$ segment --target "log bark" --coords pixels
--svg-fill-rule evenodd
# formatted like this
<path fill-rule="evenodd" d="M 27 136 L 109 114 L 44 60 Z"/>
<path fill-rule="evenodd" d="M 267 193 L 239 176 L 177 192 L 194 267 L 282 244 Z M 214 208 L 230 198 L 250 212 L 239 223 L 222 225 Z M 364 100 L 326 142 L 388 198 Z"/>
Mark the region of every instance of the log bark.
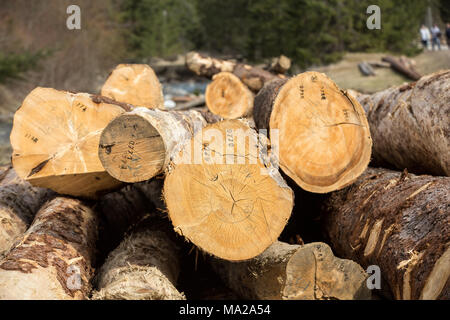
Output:
<path fill-rule="evenodd" d="M 108 124 L 101 134 L 98 152 L 100 160 L 103 166 L 110 175 L 120 181 L 129 182 L 138 182 L 147 180 L 164 172 L 172 157 L 182 147 L 185 142 L 191 138 L 193 133 L 205 126 L 207 122 L 203 114 L 197 111 L 172 111 L 168 112 L 143 108 L 136 108 L 131 112 L 121 115 Z M 210 121 L 217 121 L 219 117 L 208 117 Z"/>
<path fill-rule="evenodd" d="M 371 299 L 371 293 L 366 284 L 367 274 L 358 264 L 352 261 L 338 258 L 334 256 L 329 246 L 324 243 L 317 242 L 304 245 L 291 245 L 278 241 L 273 244 L 260 255 L 248 261 L 238 263 L 215 259 L 211 261 L 212 267 L 227 285 L 238 293 L 243 299 L 274 300 L 329 300 L 333 299 L 346 300 Z"/>
<path fill-rule="evenodd" d="M 99 260 L 103 262 L 107 254 L 117 247 L 124 237 L 125 233 L 129 231 L 149 213 L 160 212 L 166 210 L 162 197 L 162 191 L 163 181 L 162 177 L 157 177 L 148 181 L 128 185 L 117 191 L 109 193 L 101 197 L 97 203 L 97 210 L 100 216 L 100 234 L 98 243 L 99 251 Z"/>
<path fill-rule="evenodd" d="M 291 213 L 293 205 L 293 192 L 286 184 L 270 159 L 263 154 L 264 148 L 258 139 L 257 133 L 240 120 L 226 120 L 208 126 L 196 134 L 174 158 L 169 166 L 164 185 L 164 197 L 174 229 L 203 250 L 220 258 L 230 260 L 242 260 L 249 259 L 259 254 L 275 241 L 283 229 Z"/>
<path fill-rule="evenodd" d="M 16 241 L 22 236 L 32 221 L 34 216 L 43 203 L 50 199 L 55 194 L 47 189 L 32 187 L 29 183 L 18 177 L 13 168 L 8 166 L 3 168 L 0 177 L 0 257 L 11 248 Z"/>
<path fill-rule="evenodd" d="M 154 71 L 149 65 L 143 64 L 119 64 L 112 72 L 101 89 L 101 95 L 108 97 L 121 102 L 132 104 L 132 105 L 145 107 L 153 109 L 164 109 L 164 99 L 161 85 Z"/>
<path fill-rule="evenodd" d="M 324 193 L 340 189 L 352 183 L 365 169 L 369 163 L 372 143 L 368 125 L 363 108 L 352 96 L 341 90 L 325 74 L 314 72 L 307 72 L 298 75 L 288 80 L 276 80 L 265 85 L 255 98 L 253 115 L 257 129 L 270 129 L 271 147 L 278 152 L 281 169 L 301 187 L 309 192 Z"/>
<path fill-rule="evenodd" d="M 392 69 L 393 69 L 407 77 L 415 81 L 419 80 L 422 76 L 415 70 L 413 66 L 405 61 L 405 58 L 399 58 L 399 59 L 392 56 L 387 56 L 382 58 L 382 61 L 389 63 Z"/>
<path fill-rule="evenodd" d="M 369 168 L 353 185 L 343 190 L 332 193 L 323 205 L 323 221 L 324 229 L 338 255 L 357 261 L 364 267 L 371 265 L 377 265 L 381 268 L 382 288 L 391 293 L 394 299 L 450 299 L 450 216 L 449 204 L 450 194 L 450 177 L 419 176 L 382 169 Z"/>
<path fill-rule="evenodd" d="M 205 94 L 206 105 L 212 113 L 220 116 L 225 119 L 236 119 L 250 115 L 252 114 L 254 96 L 247 86 L 243 84 L 241 80 L 230 72 L 222 72 L 213 76 L 213 81 L 207 86 Z"/>
<path fill-rule="evenodd" d="M 124 239 L 116 249 L 111 252 L 98 274 L 98 290 L 93 295 L 93 299 L 98 300 L 184 300 L 185 296 L 181 293 L 175 287 L 180 270 L 179 250 L 169 235 L 169 230 L 164 223 L 159 221 L 155 222 L 156 219 L 146 219 L 128 236 Z"/>
<path fill-rule="evenodd" d="M 42 207 L 37 214 L 31 226 L 27 231 L 18 245 L 10 251 L 0 263 L 0 299 L 25 300 L 33 299 L 40 300 L 59 300 L 86 299 L 90 291 L 90 280 L 93 275 L 91 265 L 94 255 L 97 232 L 96 214 L 87 206 L 78 200 L 67 198 L 57 197 Z"/>
<path fill-rule="evenodd" d="M 25 99 L 22 105 L 15 113 L 11 137 L 11 145 L 13 150 L 12 161 L 14 168 L 19 176 L 33 185 L 51 189 L 61 194 L 85 197 L 96 197 L 99 193 L 119 187 L 121 183 L 113 178 L 104 170 L 98 157 L 98 146 L 101 130 L 105 128 L 109 121 L 127 110 L 131 110 L 131 106 L 99 96 L 94 96 L 82 93 L 78 94 L 46 88 L 37 87 Z"/>
<path fill-rule="evenodd" d="M 208 77 L 210 78 L 216 74 L 222 72 L 228 72 L 232 73 L 240 79 L 244 84 L 248 86 L 250 90 L 257 92 L 262 88 L 265 83 L 275 79 L 279 79 L 281 77 L 268 71 L 245 64 L 241 64 L 230 61 L 204 56 L 196 52 L 191 52 L 186 55 L 186 64 L 189 69 L 198 75 Z"/>
<path fill-rule="evenodd" d="M 425 173 L 437 175 L 450 175 L 450 102 L 450 71 L 446 70 L 425 76 L 415 83 L 391 88 L 371 95 L 359 95 L 357 98 L 364 108 L 368 119 L 373 140 L 373 165 L 395 167 L 402 170 L 406 167 L 410 172 L 419 173 Z"/>

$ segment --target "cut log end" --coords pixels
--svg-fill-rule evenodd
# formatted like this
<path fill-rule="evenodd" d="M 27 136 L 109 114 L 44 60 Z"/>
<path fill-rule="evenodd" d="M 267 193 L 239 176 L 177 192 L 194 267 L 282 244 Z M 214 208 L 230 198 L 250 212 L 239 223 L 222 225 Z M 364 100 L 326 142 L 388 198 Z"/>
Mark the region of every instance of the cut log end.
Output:
<path fill-rule="evenodd" d="M 212 83 L 208 85 L 205 95 L 206 103 L 210 111 L 214 114 L 219 115 L 225 119 L 236 119 L 247 115 L 251 113 L 253 106 L 253 93 L 244 85 L 240 79 L 231 73 L 227 72 L 221 72 L 213 77 Z"/>
<path fill-rule="evenodd" d="M 193 137 L 190 144 L 193 149 L 198 142 L 202 145 L 203 159 L 200 164 L 186 164 L 176 158 L 165 180 L 164 194 L 170 218 L 176 231 L 184 236 L 205 251 L 223 259 L 236 261 L 249 259 L 259 254 L 276 240 L 287 222 L 293 206 L 293 195 L 291 190 L 284 182 L 278 172 L 267 174 L 265 165 L 256 156 L 253 160 L 249 147 L 256 144 L 256 133 L 238 120 L 227 120 L 207 127 Z M 246 133 L 245 149 L 236 150 L 237 146 L 244 146 L 243 142 L 237 141 L 237 137 L 232 135 L 239 130 Z M 225 151 L 224 140 L 232 149 Z M 215 137 L 213 141 L 206 142 L 211 135 Z M 183 158 L 184 150 L 178 155 Z M 233 163 L 229 164 L 230 156 Z"/>
<path fill-rule="evenodd" d="M 145 119 L 137 114 L 126 114 L 115 119 L 103 130 L 100 140 L 98 154 L 103 166 L 111 176 L 121 181 L 132 183 L 147 180 L 162 172 L 166 156 L 164 141 L 157 130 Z"/>
<path fill-rule="evenodd" d="M 34 185 L 52 189 L 58 193 L 79 196 L 94 197 L 99 191 L 112 189 L 120 185 L 118 181 L 106 174 L 97 156 L 98 143 L 101 131 L 110 120 L 124 112 L 123 108 L 117 105 L 101 102 L 95 102 L 90 95 L 81 93 L 77 94 L 46 88 L 36 88 L 27 96 L 22 105 L 15 114 L 13 128 L 11 134 L 11 143 L 13 150 L 12 161 L 14 168 L 19 176 Z"/>
<path fill-rule="evenodd" d="M 164 100 L 162 92 L 162 87 L 155 73 L 150 66 L 143 64 L 119 64 L 113 71 L 103 86 L 101 92 L 102 95 L 121 102 L 125 102 L 137 106 L 141 106 L 153 109 L 164 109 Z"/>
<path fill-rule="evenodd" d="M 368 125 L 363 109 L 355 99 L 342 91 L 327 77 L 323 74 L 315 72 L 306 72 L 288 80 L 281 88 L 274 101 L 269 123 L 270 129 L 279 129 L 279 143 L 280 165 L 284 172 L 290 176 L 299 186 L 308 191 L 320 193 L 324 193 L 343 188 L 354 181 L 366 168 L 370 160 L 372 142 Z"/>

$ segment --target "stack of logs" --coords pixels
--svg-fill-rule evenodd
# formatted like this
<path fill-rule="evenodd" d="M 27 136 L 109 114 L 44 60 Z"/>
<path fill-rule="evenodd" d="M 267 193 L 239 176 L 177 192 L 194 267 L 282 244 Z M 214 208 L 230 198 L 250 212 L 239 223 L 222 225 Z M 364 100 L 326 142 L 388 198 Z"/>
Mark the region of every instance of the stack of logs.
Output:
<path fill-rule="evenodd" d="M 193 52 L 186 56 L 187 67 L 195 73 L 212 79 L 206 90 L 206 107 L 180 111 L 165 110 L 161 86 L 153 70 L 148 65 L 119 65 L 111 74 L 99 95 L 67 92 L 48 88 L 35 88 L 25 99 L 15 115 L 11 134 L 12 166 L 0 170 L 0 299 L 185 299 L 191 297 L 178 286 L 186 239 L 204 254 L 207 265 L 241 299 L 370 299 L 372 295 L 365 269 L 373 264 L 381 269 L 381 296 L 397 299 L 450 299 L 450 144 L 450 71 L 443 71 L 423 77 L 419 81 L 370 95 L 344 91 L 323 73 L 307 72 L 291 77 L 285 76 L 291 62 L 284 56 L 276 59 L 265 69 L 209 57 Z M 307 195 L 322 194 L 316 214 L 328 243 L 318 242 L 291 244 L 277 240 L 294 212 L 294 190 L 299 188 Z"/>

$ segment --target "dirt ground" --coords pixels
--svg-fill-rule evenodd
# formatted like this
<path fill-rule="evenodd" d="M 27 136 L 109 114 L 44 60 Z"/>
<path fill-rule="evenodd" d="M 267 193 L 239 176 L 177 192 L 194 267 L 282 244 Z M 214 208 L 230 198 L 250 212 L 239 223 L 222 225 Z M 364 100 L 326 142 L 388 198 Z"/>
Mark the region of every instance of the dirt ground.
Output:
<path fill-rule="evenodd" d="M 376 76 L 363 76 L 358 68 L 358 64 L 364 61 L 369 62 L 376 61 L 381 62 L 381 58 L 387 53 L 347 53 L 340 62 L 331 65 L 310 69 L 325 73 L 338 84 L 338 86 L 344 89 L 352 89 L 366 93 L 372 93 L 378 91 L 383 90 L 392 86 L 401 84 L 405 82 L 410 82 L 410 80 L 397 73 L 389 68 L 375 68 Z M 418 72 L 424 75 L 444 69 L 450 69 L 450 50 L 443 50 L 441 51 L 430 51 L 424 52 L 412 58 L 417 64 L 416 68 Z"/>

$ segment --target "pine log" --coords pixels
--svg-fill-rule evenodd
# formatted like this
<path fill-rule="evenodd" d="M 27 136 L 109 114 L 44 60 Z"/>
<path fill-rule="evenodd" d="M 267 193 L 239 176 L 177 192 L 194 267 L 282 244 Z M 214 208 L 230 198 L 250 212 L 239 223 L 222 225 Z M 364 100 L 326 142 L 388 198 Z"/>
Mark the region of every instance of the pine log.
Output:
<path fill-rule="evenodd" d="M 213 81 L 207 86 L 205 94 L 206 105 L 212 113 L 220 116 L 225 119 L 236 119 L 250 115 L 252 114 L 254 96 L 247 86 L 243 84 L 241 80 L 233 74 L 229 72 L 222 72 L 213 76 Z"/>
<path fill-rule="evenodd" d="M 125 238 L 115 250 L 111 252 L 98 274 L 98 290 L 93 295 L 93 299 L 98 300 L 182 300 L 186 298 L 175 287 L 180 270 L 180 264 L 178 248 L 170 237 L 165 223 L 148 218 L 141 222 L 131 234 Z"/>
<path fill-rule="evenodd" d="M 291 65 L 291 60 L 287 57 L 283 55 L 280 56 L 272 59 L 272 60 L 268 69 L 271 72 L 277 74 L 284 74 L 290 69 Z"/>
<path fill-rule="evenodd" d="M 122 102 L 153 109 L 164 109 L 164 99 L 161 85 L 154 71 L 149 65 L 143 64 L 119 64 L 112 72 L 101 89 L 101 95 Z"/>
<path fill-rule="evenodd" d="M 411 172 L 450 176 L 450 170 L 450 69 L 422 77 L 418 82 L 392 88 L 370 95 L 359 95 L 357 98 L 364 108 L 368 119 L 373 140 L 373 165 L 392 166 L 402 170 L 406 168 Z"/>
<path fill-rule="evenodd" d="M 9 250 L 13 245 L 24 233 L 32 221 L 34 216 L 43 203 L 50 199 L 55 194 L 47 189 L 32 187 L 29 183 L 18 177 L 13 168 L 7 167 L 3 168 L 0 178 L 0 256 Z"/>
<path fill-rule="evenodd" d="M 335 83 L 322 73 L 312 72 L 307 72 L 298 75 L 288 80 L 276 80 L 265 85 L 255 98 L 253 115 L 257 129 L 269 129 L 272 147 L 278 151 L 281 169 L 302 188 L 310 192 L 325 193 L 340 189 L 352 183 L 365 169 L 369 163 L 372 143 L 368 125 L 363 108 L 354 98 L 338 88 Z M 277 138 L 273 137 L 274 132 L 278 134 Z"/>
<path fill-rule="evenodd" d="M 112 251 L 123 239 L 125 234 L 147 215 L 166 210 L 162 197 L 162 191 L 163 181 L 162 177 L 157 177 L 148 181 L 127 185 L 121 189 L 104 195 L 97 201 L 97 208 L 100 218 L 100 235 L 98 243 L 99 251 L 99 260 L 102 261 L 106 258 L 106 254 Z"/>
<path fill-rule="evenodd" d="M 31 226 L 27 231 L 18 245 L 10 251 L 4 259 L 0 261 L 0 299 L 25 300 L 35 299 L 58 300 L 86 299 L 90 291 L 90 281 L 93 275 L 91 265 L 94 255 L 97 232 L 96 214 L 87 206 L 78 200 L 68 198 L 58 197 L 49 202 L 39 210 Z"/>
<path fill-rule="evenodd" d="M 220 258 L 230 260 L 242 260 L 249 259 L 261 253 L 277 239 L 290 216 L 293 205 L 293 193 L 268 157 L 263 154 L 263 147 L 257 133 L 240 120 L 226 120 L 218 123 L 209 125 L 195 135 L 175 157 L 169 166 L 164 185 L 164 197 L 174 229 L 203 250 Z"/>
<path fill-rule="evenodd" d="M 152 110 L 144 108 L 136 108 L 131 112 L 121 115 L 108 124 L 101 134 L 98 152 L 100 160 L 103 166 L 110 175 L 120 181 L 127 182 L 137 182 L 144 181 L 164 172 L 174 154 L 181 149 L 185 141 L 189 140 L 193 133 L 205 126 L 207 122 L 203 114 L 197 111 L 168 111 Z M 208 117 L 211 121 L 220 119 L 217 117 Z"/>
<path fill-rule="evenodd" d="M 107 98 L 80 93 L 77 94 L 40 87 L 33 90 L 25 99 L 21 107 L 16 111 L 11 135 L 11 144 L 13 149 L 12 162 L 15 170 L 20 177 L 33 185 L 51 189 L 61 194 L 85 197 L 96 197 L 100 192 L 113 189 L 122 184 L 110 176 L 104 169 L 98 157 L 98 145 L 101 132 L 111 120 L 127 110 L 132 110 L 130 105 L 119 103 Z"/>
<path fill-rule="evenodd" d="M 420 80 L 421 76 L 414 68 L 410 63 L 405 62 L 405 58 L 399 58 L 399 59 L 392 56 L 387 56 L 382 58 L 382 61 L 389 63 L 392 69 L 393 69 L 414 81 Z"/>
<path fill-rule="evenodd" d="M 357 261 L 365 268 L 370 265 L 380 266 L 382 281 L 382 294 L 384 288 L 396 299 L 450 299 L 450 177 L 419 176 L 382 169 L 369 168 L 353 185 L 343 190 L 332 193 L 323 205 L 324 214 L 323 219 L 324 228 L 336 253 L 341 256 Z"/>
<path fill-rule="evenodd" d="M 212 267 L 227 285 L 238 293 L 240 297 L 245 299 L 272 300 L 336 300 L 357 300 L 362 299 L 366 300 L 371 298 L 371 293 L 366 284 L 367 275 L 361 267 L 355 262 L 335 257 L 327 244 L 318 242 L 304 245 L 291 245 L 278 241 L 273 244 L 261 254 L 250 260 L 238 263 L 215 259 L 211 261 Z"/>
<path fill-rule="evenodd" d="M 204 56 L 197 52 L 189 52 L 186 56 L 186 64 L 189 69 L 198 75 L 208 77 L 210 78 L 216 74 L 222 72 L 228 72 L 232 73 L 240 79 L 244 84 L 248 86 L 250 90 L 257 92 L 262 88 L 265 83 L 274 79 L 278 79 L 281 77 L 268 71 L 248 65 L 220 59 Z"/>

